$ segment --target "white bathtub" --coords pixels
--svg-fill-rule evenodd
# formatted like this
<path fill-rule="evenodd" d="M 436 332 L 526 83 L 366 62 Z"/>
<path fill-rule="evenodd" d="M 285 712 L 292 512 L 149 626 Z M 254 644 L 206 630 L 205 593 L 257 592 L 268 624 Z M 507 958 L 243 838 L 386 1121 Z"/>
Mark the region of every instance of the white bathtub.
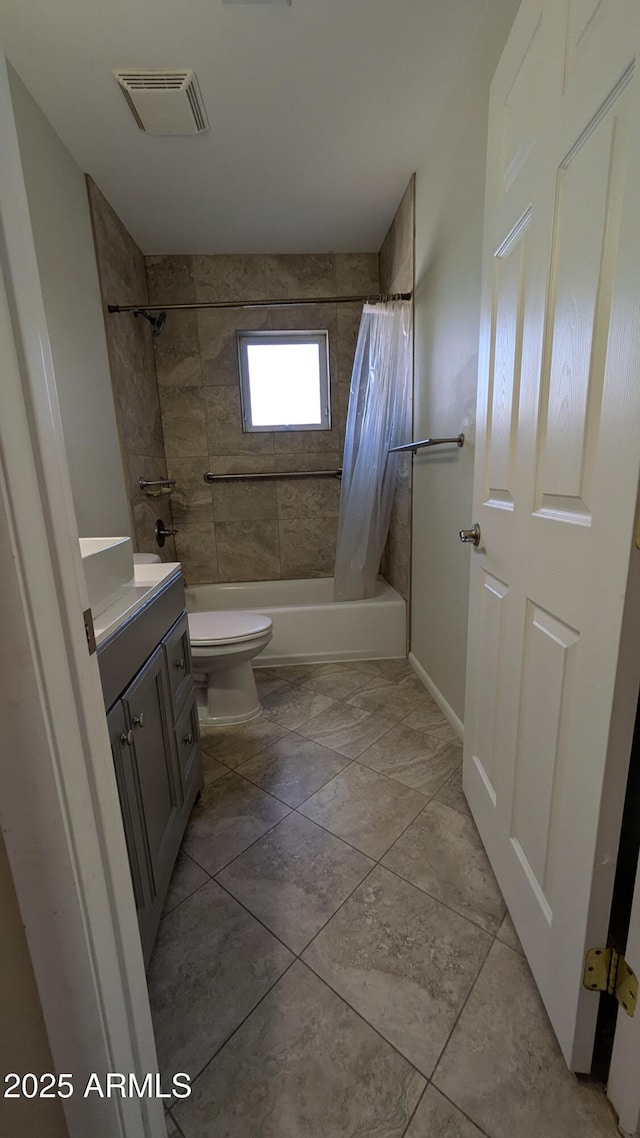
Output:
<path fill-rule="evenodd" d="M 258 665 L 402 657 L 406 656 L 406 611 L 404 599 L 385 580 L 379 578 L 375 597 L 364 601 L 333 602 L 333 578 L 321 578 L 188 586 L 186 593 L 188 611 L 227 610 L 255 610 L 270 616 L 273 622 L 273 640 L 255 661 Z"/>

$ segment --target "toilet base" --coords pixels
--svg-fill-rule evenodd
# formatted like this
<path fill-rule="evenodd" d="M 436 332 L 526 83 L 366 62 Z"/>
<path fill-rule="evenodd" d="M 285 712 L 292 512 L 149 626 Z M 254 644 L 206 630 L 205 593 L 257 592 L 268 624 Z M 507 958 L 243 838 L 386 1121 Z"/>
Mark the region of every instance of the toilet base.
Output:
<path fill-rule="evenodd" d="M 214 669 L 201 679 L 197 674 L 197 661 L 195 659 L 198 717 L 201 726 L 226 726 L 248 722 L 259 717 L 262 713 L 262 707 L 258 695 L 250 660 L 243 661 L 232 667 L 226 666 Z"/>

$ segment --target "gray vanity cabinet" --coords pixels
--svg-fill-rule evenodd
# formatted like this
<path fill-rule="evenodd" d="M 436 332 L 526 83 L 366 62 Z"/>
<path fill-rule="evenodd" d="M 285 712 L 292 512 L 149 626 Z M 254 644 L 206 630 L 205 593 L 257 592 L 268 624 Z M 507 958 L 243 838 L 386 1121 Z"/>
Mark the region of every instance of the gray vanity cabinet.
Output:
<path fill-rule="evenodd" d="M 199 751 L 198 723 L 186 615 L 182 610 L 184 594 L 181 582 L 127 626 L 98 653 L 113 757 L 144 957 L 149 960 L 171 877 L 189 814 L 203 783 Z M 176 615 L 178 605 L 178 616 L 167 629 L 166 622 Z"/>

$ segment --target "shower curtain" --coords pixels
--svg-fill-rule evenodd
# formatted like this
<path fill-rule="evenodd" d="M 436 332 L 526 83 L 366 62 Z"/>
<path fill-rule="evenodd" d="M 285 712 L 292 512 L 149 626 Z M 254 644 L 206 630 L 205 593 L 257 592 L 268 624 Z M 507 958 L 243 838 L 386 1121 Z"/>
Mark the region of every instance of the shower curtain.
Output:
<path fill-rule="evenodd" d="M 374 596 L 381 557 L 389 528 L 398 455 L 389 453 L 389 448 L 404 443 L 406 412 L 410 397 L 411 365 L 412 308 L 409 301 L 385 301 L 364 307 L 359 333 L 351 381 L 344 454 L 335 573 L 335 600 L 354 600 Z"/>

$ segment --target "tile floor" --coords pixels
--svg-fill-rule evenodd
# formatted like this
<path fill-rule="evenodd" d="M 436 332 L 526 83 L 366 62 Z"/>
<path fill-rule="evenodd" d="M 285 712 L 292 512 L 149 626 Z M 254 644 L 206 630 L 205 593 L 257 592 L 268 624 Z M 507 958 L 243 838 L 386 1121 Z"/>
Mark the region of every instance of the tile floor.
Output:
<path fill-rule="evenodd" d="M 463 796 L 460 777 L 461 751 L 457 737 L 406 661 L 365 662 L 258 670 L 264 716 L 243 727 L 204 730 L 201 744 L 207 784 L 185 835 L 151 964 L 149 982 L 161 1072 L 187 1071 L 194 1081 L 192 1097 L 174 1104 L 167 1118 L 170 1138 L 561 1138 L 613 1138 L 618 1132 L 603 1093 L 566 1070 Z"/>

